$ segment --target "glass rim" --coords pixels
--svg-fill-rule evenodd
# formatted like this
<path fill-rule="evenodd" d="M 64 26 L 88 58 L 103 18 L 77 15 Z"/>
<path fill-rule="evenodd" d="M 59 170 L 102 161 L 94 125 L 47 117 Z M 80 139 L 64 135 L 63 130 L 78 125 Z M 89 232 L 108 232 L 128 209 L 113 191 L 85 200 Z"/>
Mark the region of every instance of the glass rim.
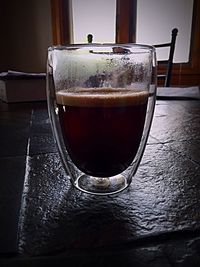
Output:
<path fill-rule="evenodd" d="M 155 47 L 151 45 L 146 44 L 132 43 L 83 43 L 81 44 L 75 44 L 57 45 L 53 45 L 49 47 L 48 48 L 48 52 L 56 50 L 71 50 L 76 49 L 95 48 L 116 48 L 135 49 L 135 51 L 139 50 L 140 49 L 146 51 L 150 51 L 155 52 Z"/>

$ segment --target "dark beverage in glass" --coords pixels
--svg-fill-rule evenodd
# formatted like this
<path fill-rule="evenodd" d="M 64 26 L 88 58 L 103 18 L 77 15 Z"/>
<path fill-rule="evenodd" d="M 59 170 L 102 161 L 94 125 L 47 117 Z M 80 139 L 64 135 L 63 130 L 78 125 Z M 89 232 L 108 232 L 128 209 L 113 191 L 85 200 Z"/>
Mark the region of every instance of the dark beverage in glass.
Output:
<path fill-rule="evenodd" d="M 96 88 L 92 89 L 77 88 L 72 91 L 68 90 L 62 90 L 57 93 L 56 98 L 60 123 L 63 137 L 67 150 L 73 162 L 80 170 L 89 175 L 103 177 L 113 176 L 122 172 L 131 164 L 137 152 L 142 136 L 146 113 L 148 94 L 147 90 L 139 92 L 122 88 Z"/>
<path fill-rule="evenodd" d="M 97 195 L 107 195 L 120 192 L 129 186 L 137 170 L 145 148 L 153 116 L 156 97 L 156 65 L 155 48 L 147 45 L 129 44 L 75 44 L 71 45 L 50 47 L 48 51 L 47 74 L 47 93 L 48 107 L 53 133 L 61 160 L 67 176 L 75 187 L 84 192 Z"/>

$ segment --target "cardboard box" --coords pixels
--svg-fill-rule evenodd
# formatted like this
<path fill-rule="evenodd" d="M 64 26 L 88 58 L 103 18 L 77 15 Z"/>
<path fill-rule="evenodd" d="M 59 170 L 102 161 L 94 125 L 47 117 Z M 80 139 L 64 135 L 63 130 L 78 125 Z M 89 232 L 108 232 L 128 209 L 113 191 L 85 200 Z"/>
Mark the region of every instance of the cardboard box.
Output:
<path fill-rule="evenodd" d="M 23 102 L 37 101 L 41 101 L 46 100 L 46 74 L 44 73 L 27 73 L 11 71 L 7 71 L 9 72 L 4 72 L 0 74 L 0 99 L 8 103 Z"/>

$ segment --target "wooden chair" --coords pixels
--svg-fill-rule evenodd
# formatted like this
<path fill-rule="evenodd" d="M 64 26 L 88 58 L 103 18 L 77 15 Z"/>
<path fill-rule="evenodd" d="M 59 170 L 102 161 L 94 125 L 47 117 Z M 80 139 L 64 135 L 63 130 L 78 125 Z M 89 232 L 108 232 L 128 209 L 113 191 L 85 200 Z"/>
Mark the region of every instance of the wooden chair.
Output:
<path fill-rule="evenodd" d="M 169 52 L 169 56 L 167 60 L 158 60 L 158 66 L 161 65 L 166 65 L 166 72 L 163 74 L 158 74 L 157 77 L 158 81 L 160 80 L 164 80 L 164 87 L 170 87 L 171 83 L 171 79 L 173 66 L 173 60 L 175 47 L 177 34 L 178 33 L 178 29 L 176 28 L 175 27 L 172 31 L 171 37 L 171 41 L 168 43 L 159 44 L 155 44 L 154 47 L 155 47 L 157 51 L 159 48 L 168 47 L 170 48 Z"/>

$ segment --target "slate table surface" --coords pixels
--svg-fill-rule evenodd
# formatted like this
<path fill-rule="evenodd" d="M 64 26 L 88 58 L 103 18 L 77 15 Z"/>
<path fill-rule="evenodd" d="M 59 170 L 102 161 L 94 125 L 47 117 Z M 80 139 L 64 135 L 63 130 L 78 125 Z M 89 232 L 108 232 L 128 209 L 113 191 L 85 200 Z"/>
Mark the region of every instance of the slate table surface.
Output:
<path fill-rule="evenodd" d="M 152 127 L 144 155 L 139 168 L 129 188 L 116 195 L 102 197 L 89 195 L 79 191 L 71 185 L 61 165 L 52 135 L 47 109 L 46 102 L 12 104 L 0 103 L 0 241 L 0 266 L 127 266 L 200 266 L 200 100 L 157 100 Z"/>

